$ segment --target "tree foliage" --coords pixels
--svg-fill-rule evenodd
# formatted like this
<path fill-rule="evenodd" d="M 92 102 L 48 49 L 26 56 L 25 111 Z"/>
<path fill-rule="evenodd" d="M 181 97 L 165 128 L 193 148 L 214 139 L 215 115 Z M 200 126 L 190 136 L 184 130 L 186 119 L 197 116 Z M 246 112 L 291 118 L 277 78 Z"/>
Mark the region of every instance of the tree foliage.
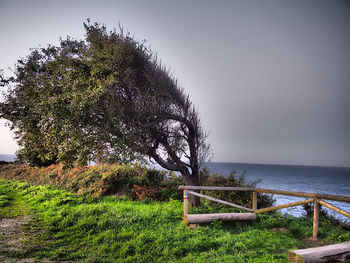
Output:
<path fill-rule="evenodd" d="M 78 41 L 71 38 L 61 39 L 59 45 L 33 49 L 26 58 L 19 59 L 15 67 L 15 77 L 8 79 L 2 78 L 3 85 L 9 86 L 8 92 L 4 94 L 5 100 L 0 106 L 1 117 L 9 120 L 21 148 L 18 153 L 21 158 L 33 165 L 47 165 L 59 162 L 70 164 L 75 162 L 84 163 L 93 160 L 114 162 L 132 160 L 141 156 L 148 156 L 166 169 L 182 172 L 187 184 L 197 184 L 200 161 L 208 156 L 209 148 L 205 141 L 207 135 L 202 128 L 200 120 L 189 98 L 179 86 L 176 80 L 147 47 L 144 42 L 140 42 L 121 30 L 107 31 L 106 27 L 97 23 L 93 24 L 89 22 L 84 25 L 86 32 L 86 39 Z"/>

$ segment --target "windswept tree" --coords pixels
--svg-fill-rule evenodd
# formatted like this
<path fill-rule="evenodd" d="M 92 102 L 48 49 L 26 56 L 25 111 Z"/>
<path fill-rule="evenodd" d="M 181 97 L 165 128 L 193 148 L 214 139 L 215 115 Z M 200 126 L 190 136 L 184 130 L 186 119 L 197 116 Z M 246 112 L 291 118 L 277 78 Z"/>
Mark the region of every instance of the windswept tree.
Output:
<path fill-rule="evenodd" d="M 207 136 L 201 125 L 200 118 L 188 96 L 178 84 L 176 80 L 147 47 L 144 42 L 139 42 L 121 30 L 107 31 L 105 26 L 96 23 L 91 25 L 89 21 L 84 25 L 86 32 L 85 41 L 79 41 L 68 38 L 60 41 L 60 45 L 32 50 L 31 55 L 19 60 L 15 68 L 15 77 L 1 81 L 9 87 L 4 100 L 0 105 L 0 115 L 11 122 L 11 128 L 15 130 L 17 139 L 21 147 L 19 154 L 23 159 L 33 165 L 46 165 L 58 162 L 69 164 L 76 162 L 85 163 L 90 160 L 113 161 L 131 160 L 142 157 L 148 157 L 166 169 L 181 172 L 187 185 L 198 185 L 200 164 L 209 156 L 209 146 L 204 142 Z"/>

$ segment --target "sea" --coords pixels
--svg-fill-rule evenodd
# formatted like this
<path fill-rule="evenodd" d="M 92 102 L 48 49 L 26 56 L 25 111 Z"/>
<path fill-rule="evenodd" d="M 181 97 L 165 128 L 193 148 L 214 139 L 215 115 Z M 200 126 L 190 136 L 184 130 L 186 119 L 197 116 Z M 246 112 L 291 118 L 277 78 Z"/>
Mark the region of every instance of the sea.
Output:
<path fill-rule="evenodd" d="M 209 163 L 204 163 L 203 167 L 205 167 L 212 173 L 222 174 L 227 176 L 234 171 L 237 176 L 244 174 L 247 181 L 252 181 L 259 180 L 257 187 L 263 188 L 292 191 L 338 195 L 350 197 L 350 167 L 335 167 L 313 166 L 288 165 L 255 164 L 211 162 Z M 281 195 L 272 195 L 275 200 L 274 206 L 302 200 L 306 198 Z M 297 216 L 304 216 L 305 212 L 302 206 L 281 209 L 281 213 Z M 350 203 L 325 200 L 325 201 L 350 213 Z M 341 215 L 327 208 L 323 207 L 327 212 L 344 221 L 350 222 L 350 218 Z"/>
<path fill-rule="evenodd" d="M 0 161 L 13 162 L 15 158 L 15 155 L 13 154 L 0 154 Z"/>

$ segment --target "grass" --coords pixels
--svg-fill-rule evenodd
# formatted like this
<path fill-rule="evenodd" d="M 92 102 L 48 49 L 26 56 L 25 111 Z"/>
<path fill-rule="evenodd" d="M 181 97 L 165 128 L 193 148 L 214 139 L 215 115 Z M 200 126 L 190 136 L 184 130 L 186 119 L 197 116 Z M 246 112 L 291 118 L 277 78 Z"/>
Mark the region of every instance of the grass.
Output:
<path fill-rule="evenodd" d="M 0 195 L 0 207 L 2 207 L 2 208 L 10 205 L 11 201 L 11 198 L 9 196 L 5 195 Z"/>
<path fill-rule="evenodd" d="M 305 218 L 299 219 L 291 217 L 285 217 L 277 213 L 272 215 L 266 214 L 259 216 L 257 222 L 252 224 L 215 222 L 192 229 L 187 228 L 182 220 L 183 212 L 182 202 L 174 200 L 166 202 L 151 202 L 147 203 L 109 196 L 94 198 L 81 197 L 67 191 L 56 189 L 50 186 L 34 186 L 23 182 L 0 179 L 0 196 L 8 196 L 8 201 L 31 210 L 35 215 L 35 224 L 38 229 L 47 229 L 36 237 L 36 242 L 40 244 L 40 249 L 33 250 L 31 256 L 38 258 L 48 258 L 54 261 L 74 260 L 82 262 L 233 262 L 287 262 L 287 254 L 288 250 L 306 246 L 302 239 L 312 235 L 312 220 Z M 350 233 L 340 226 L 335 226 L 326 221 L 320 224 L 320 237 L 327 243 L 350 241 Z M 279 231 L 280 228 L 289 229 L 286 231 Z"/>
<path fill-rule="evenodd" d="M 2 192 L 0 187 L 0 219 L 3 218 L 12 218 L 17 216 L 20 215 L 28 214 L 30 210 L 23 200 L 16 198 L 15 199 L 16 194 L 10 191 L 6 191 L 6 194 L 3 190 Z"/>

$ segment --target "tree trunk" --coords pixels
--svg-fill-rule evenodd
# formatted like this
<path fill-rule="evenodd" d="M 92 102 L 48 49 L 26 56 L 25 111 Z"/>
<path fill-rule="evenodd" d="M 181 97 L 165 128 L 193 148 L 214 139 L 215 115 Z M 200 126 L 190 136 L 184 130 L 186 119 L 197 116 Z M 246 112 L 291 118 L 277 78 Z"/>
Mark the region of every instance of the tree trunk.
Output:
<path fill-rule="evenodd" d="M 183 176 L 186 186 L 199 186 L 199 175 L 197 174 L 183 174 Z M 189 203 L 190 207 L 198 207 L 200 202 L 200 198 L 196 196 L 190 195 L 189 198 Z M 192 191 L 199 192 L 199 190 L 198 190 L 194 190 Z"/>

